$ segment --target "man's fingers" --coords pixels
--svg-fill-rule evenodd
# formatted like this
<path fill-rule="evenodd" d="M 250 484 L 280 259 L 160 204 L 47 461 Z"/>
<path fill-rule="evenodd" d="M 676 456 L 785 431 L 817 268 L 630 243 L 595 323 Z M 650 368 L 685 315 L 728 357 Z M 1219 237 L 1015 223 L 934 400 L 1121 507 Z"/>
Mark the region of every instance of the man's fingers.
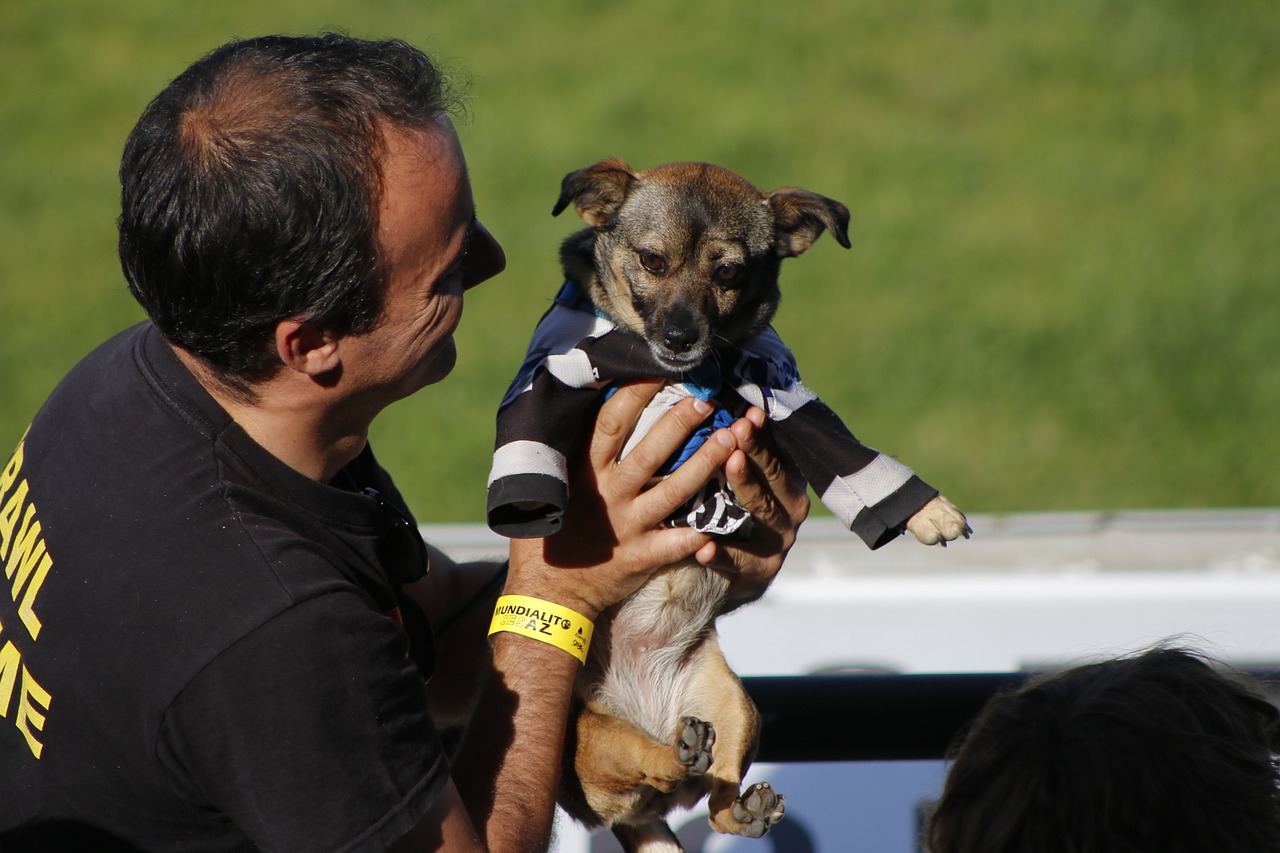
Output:
<path fill-rule="evenodd" d="M 779 454 L 769 447 L 763 439 L 764 432 L 758 427 L 749 430 L 741 429 L 738 435 L 739 445 L 750 458 L 768 482 L 792 487 L 791 477 Z"/>
<path fill-rule="evenodd" d="M 691 555 L 700 554 L 706 549 L 715 547 L 709 535 L 686 527 L 652 530 L 648 544 L 650 548 L 650 558 L 655 565 L 667 565 L 688 559 Z"/>
<path fill-rule="evenodd" d="M 773 519 L 778 511 L 777 504 L 765 486 L 762 475 L 753 470 L 753 463 L 742 451 L 732 453 L 725 465 L 726 478 L 732 491 L 742 506 L 756 518 Z"/>
<path fill-rule="evenodd" d="M 603 405 L 598 414 L 589 449 L 589 459 L 593 469 L 597 470 L 616 462 L 640 414 L 662 387 L 663 383 L 657 380 L 642 380 L 621 385 Z"/>
<path fill-rule="evenodd" d="M 751 415 L 758 414 L 763 421 L 763 412 L 754 408 L 733 424 L 732 430 L 744 454 L 736 454 L 727 464 L 726 471 L 731 487 L 747 509 L 758 517 L 771 517 L 775 513 L 783 513 L 796 523 L 804 519 L 809 509 L 808 498 L 804 483 L 789 470 L 775 451 L 765 441 L 761 426 Z"/>
<path fill-rule="evenodd" d="M 616 487 L 631 492 L 637 492 L 652 478 L 657 470 L 687 441 L 689 437 L 711 412 L 713 407 L 703 401 L 694 399 L 683 400 L 666 412 L 616 466 L 614 474 Z M 676 470 L 684 470 L 686 463 Z"/>
<path fill-rule="evenodd" d="M 637 502 L 646 519 L 652 518 L 655 524 L 667 517 L 701 489 L 724 465 L 736 448 L 736 442 L 730 430 L 722 429 L 712 433 L 695 454 L 686 460 L 676 469 L 640 496 Z"/>

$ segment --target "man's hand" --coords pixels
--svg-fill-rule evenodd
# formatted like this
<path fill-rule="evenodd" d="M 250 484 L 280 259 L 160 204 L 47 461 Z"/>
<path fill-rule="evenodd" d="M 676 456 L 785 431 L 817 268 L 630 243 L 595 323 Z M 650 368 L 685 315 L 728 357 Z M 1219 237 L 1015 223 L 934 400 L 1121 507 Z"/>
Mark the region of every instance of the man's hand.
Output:
<path fill-rule="evenodd" d="M 737 452 L 742 428 L 717 430 L 678 470 L 650 486 L 656 471 L 687 439 L 712 411 L 706 402 L 690 398 L 673 407 L 623 459 L 619 457 L 641 413 L 663 384 L 647 380 L 622 386 L 600 410 L 584 462 L 577 463 L 562 532 L 541 540 L 513 540 L 511 547 L 511 574 L 505 591 L 553 600 L 594 619 L 601 611 L 638 589 L 657 568 L 702 552 L 711 542 L 711 537 L 688 528 L 663 529 L 661 522 L 695 493 L 735 455 L 742 457 L 738 467 L 747 468 L 747 456 Z M 739 479 L 746 482 L 753 479 L 739 471 Z"/>
<path fill-rule="evenodd" d="M 732 577 L 728 603 L 734 607 L 759 598 L 779 571 L 788 552 L 794 543 L 800 526 L 808 515 L 810 504 L 804 481 L 786 466 L 767 440 L 764 411 L 753 406 L 731 427 L 739 449 L 731 455 L 724 469 L 733 492 L 755 519 L 748 539 L 712 541 L 695 554 L 700 563 L 719 569 Z"/>

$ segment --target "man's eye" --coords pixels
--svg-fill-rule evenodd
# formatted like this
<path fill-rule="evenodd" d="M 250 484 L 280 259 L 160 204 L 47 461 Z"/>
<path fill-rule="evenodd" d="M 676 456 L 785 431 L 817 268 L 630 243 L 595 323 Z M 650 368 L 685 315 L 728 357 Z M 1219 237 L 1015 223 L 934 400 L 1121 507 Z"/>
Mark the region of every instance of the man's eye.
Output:
<path fill-rule="evenodd" d="M 665 273 L 667 269 L 667 264 L 665 258 L 658 253 L 648 250 L 642 250 L 638 252 L 639 260 L 643 268 L 648 272 L 655 275 L 661 275 Z"/>

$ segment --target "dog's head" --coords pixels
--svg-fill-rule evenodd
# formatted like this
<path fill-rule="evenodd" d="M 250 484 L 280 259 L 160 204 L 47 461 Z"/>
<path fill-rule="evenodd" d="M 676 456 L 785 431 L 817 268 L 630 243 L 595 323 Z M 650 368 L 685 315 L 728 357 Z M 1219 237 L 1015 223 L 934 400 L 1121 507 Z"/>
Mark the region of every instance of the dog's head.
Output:
<path fill-rule="evenodd" d="M 701 163 L 672 163 L 637 172 L 620 159 L 611 158 L 566 175 L 553 214 L 559 215 L 571 202 L 590 227 L 566 240 L 561 252 L 566 274 L 583 286 L 596 306 L 614 321 L 643 335 L 658 361 L 675 370 L 687 370 L 701 363 L 718 345 L 739 343 L 768 326 L 780 301 L 777 281 L 781 259 L 804 253 L 826 228 L 847 249 L 849 213 L 843 203 L 791 186 L 765 194 L 728 169 Z"/>

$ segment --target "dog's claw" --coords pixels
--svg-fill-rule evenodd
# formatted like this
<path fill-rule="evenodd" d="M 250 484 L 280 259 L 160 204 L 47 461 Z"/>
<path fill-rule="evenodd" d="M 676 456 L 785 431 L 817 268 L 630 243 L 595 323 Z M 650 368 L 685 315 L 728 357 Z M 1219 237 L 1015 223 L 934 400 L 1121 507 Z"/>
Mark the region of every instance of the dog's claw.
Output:
<path fill-rule="evenodd" d="M 768 783 L 761 782 L 753 785 L 744 792 L 733 805 L 732 815 L 742 826 L 740 834 L 746 837 L 757 838 L 762 836 L 785 815 L 785 796 L 777 794 Z"/>
<path fill-rule="evenodd" d="M 676 746 L 678 759 L 688 767 L 691 775 L 705 774 L 712 764 L 712 747 L 715 741 L 715 732 L 711 723 L 690 716 L 682 718 Z"/>

